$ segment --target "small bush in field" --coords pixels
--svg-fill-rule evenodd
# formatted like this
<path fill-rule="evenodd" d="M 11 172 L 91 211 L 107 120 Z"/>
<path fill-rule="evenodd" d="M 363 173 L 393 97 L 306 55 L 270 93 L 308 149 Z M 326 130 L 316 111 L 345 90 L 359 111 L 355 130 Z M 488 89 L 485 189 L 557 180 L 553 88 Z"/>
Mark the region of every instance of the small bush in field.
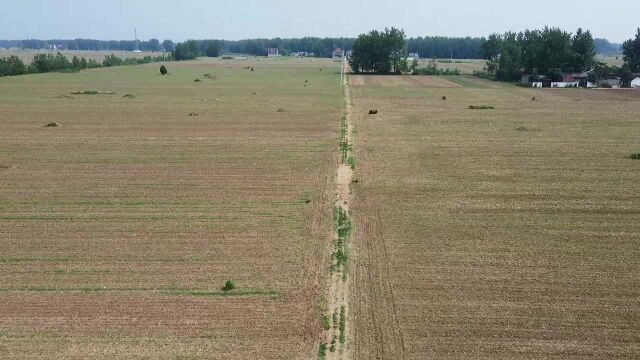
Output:
<path fill-rule="evenodd" d="M 223 288 L 224 291 L 230 291 L 235 289 L 236 285 L 234 281 L 232 280 L 227 280 Z"/>

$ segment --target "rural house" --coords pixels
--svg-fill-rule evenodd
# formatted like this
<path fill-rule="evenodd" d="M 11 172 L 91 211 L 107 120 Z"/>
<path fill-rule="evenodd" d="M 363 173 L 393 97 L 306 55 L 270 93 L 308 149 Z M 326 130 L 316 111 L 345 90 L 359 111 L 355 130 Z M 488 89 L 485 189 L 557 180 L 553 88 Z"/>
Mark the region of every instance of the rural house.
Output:
<path fill-rule="evenodd" d="M 560 78 L 555 79 L 555 81 L 544 75 L 535 75 L 523 74 L 521 78 L 521 85 L 525 86 L 541 88 L 578 88 L 576 87 L 591 88 L 596 86 L 588 81 L 589 72 L 580 72 L 578 73 L 562 73 Z"/>

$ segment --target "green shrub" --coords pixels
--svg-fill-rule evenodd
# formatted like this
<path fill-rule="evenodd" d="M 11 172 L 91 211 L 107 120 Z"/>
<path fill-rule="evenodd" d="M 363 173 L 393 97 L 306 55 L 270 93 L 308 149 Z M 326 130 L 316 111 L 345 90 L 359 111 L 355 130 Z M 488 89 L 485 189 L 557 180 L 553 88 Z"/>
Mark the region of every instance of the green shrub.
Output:
<path fill-rule="evenodd" d="M 635 153 L 631 155 L 630 158 L 636 160 L 640 160 L 640 153 Z"/>
<path fill-rule="evenodd" d="M 344 344 L 346 340 L 346 309 L 344 305 L 342 307 L 341 305 L 340 318 L 339 328 L 340 332 L 339 339 L 340 343 L 344 345 Z"/>
<path fill-rule="evenodd" d="M 227 280 L 223 288 L 224 291 L 230 291 L 235 289 L 236 285 L 234 281 L 232 280 Z"/>
<path fill-rule="evenodd" d="M 324 330 L 329 330 L 331 327 L 331 318 L 327 315 L 323 315 L 323 320 L 322 318 L 323 326 Z"/>
<path fill-rule="evenodd" d="M 484 110 L 487 109 L 496 109 L 492 106 L 488 106 L 484 105 L 478 106 L 471 105 L 467 108 L 470 109 Z"/>
<path fill-rule="evenodd" d="M 327 349 L 327 344 L 325 343 L 321 343 L 318 352 L 318 358 L 319 360 L 323 360 L 326 359 Z"/>
<path fill-rule="evenodd" d="M 160 70 L 161 75 L 167 75 L 168 72 L 166 67 L 164 66 L 166 65 L 161 65 Z"/>

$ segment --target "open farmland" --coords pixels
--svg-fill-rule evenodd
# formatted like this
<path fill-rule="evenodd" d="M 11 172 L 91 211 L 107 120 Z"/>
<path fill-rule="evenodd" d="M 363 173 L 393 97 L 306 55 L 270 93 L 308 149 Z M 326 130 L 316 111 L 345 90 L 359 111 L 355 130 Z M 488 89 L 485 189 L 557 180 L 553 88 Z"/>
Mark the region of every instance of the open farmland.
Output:
<path fill-rule="evenodd" d="M 41 74 L 0 79 L 0 350 L 3 358 L 67 358 L 120 357 L 179 358 L 202 357 L 249 359 L 254 358 L 302 359 L 314 357 L 321 330 L 320 303 L 327 282 L 332 229 L 333 190 L 340 118 L 344 107 L 337 66 L 328 60 L 260 60 L 244 61 L 206 60 L 168 64 L 169 76 L 159 76 L 157 64 L 85 71 L 75 74 Z M 237 282 L 235 291 L 224 292 L 220 289 L 229 278 Z M 98 91 L 98 95 L 69 95 L 86 91 Z M 60 127 L 44 126 L 56 122 Z"/>
<path fill-rule="evenodd" d="M 638 185 L 640 162 L 628 156 L 640 151 L 640 91 L 573 90 L 535 90 L 470 78 L 446 77 L 407 82 L 394 77 L 362 79 L 351 77 L 351 97 L 357 159 L 352 210 L 356 229 L 352 243 L 351 327 L 354 335 L 353 353 L 355 359 L 544 359 L 640 358 L 640 193 Z M 467 106 L 494 106 L 495 110 L 470 110 Z M 443 87 L 443 80 L 463 85 Z M 366 115 L 370 109 L 378 109 L 378 115 Z"/>

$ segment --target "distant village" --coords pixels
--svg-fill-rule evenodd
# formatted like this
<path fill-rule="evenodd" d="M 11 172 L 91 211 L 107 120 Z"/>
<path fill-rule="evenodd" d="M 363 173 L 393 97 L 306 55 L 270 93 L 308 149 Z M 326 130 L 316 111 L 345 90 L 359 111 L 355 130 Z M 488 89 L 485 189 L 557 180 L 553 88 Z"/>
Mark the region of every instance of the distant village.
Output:
<path fill-rule="evenodd" d="M 586 72 L 574 73 L 562 73 L 558 74 L 558 78 L 554 79 L 543 75 L 535 75 L 523 74 L 521 80 L 521 85 L 536 88 L 608 88 L 617 89 L 622 87 L 622 79 L 618 76 L 611 76 L 600 79 L 595 82 L 589 81 L 591 71 Z M 640 74 L 633 74 L 633 79 L 630 85 L 631 88 L 640 88 Z"/>

